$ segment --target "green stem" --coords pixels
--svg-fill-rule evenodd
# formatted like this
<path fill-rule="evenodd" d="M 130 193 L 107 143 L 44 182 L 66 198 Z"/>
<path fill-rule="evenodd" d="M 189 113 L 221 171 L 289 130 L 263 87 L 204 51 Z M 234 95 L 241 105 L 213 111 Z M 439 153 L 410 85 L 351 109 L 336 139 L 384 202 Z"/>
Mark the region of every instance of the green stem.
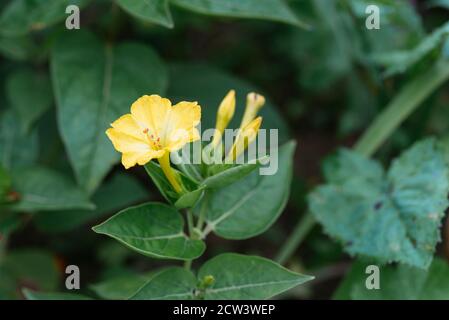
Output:
<path fill-rule="evenodd" d="M 315 225 L 315 221 L 312 215 L 308 211 L 298 223 L 293 231 L 278 253 L 275 259 L 278 263 L 283 264 L 290 258 L 296 249 L 312 229 Z"/>
<path fill-rule="evenodd" d="M 427 97 L 443 83 L 449 78 L 449 61 L 443 60 L 438 60 L 432 67 L 409 82 L 391 102 L 377 117 L 354 146 L 354 150 L 368 157 L 372 155 L 387 139 L 397 128 Z"/>
<path fill-rule="evenodd" d="M 202 203 L 201 204 L 200 210 L 199 214 L 196 228 L 199 230 L 201 230 L 202 229 L 206 218 L 207 210 L 208 195 L 207 191 L 205 191 Z"/>
<path fill-rule="evenodd" d="M 194 233 L 193 226 L 193 216 L 191 210 L 186 210 L 187 223 L 189 236 L 191 239 Z M 184 264 L 184 267 L 189 270 L 190 270 L 192 262 L 192 260 L 186 260 Z"/>
<path fill-rule="evenodd" d="M 380 114 L 376 118 L 355 145 L 353 149 L 367 157 L 371 157 L 388 138 L 413 111 L 435 90 L 449 78 L 449 60 L 438 60 L 432 67 L 409 82 Z M 316 223 L 310 211 L 308 211 L 302 219 L 298 222 L 293 231 L 281 248 L 275 260 L 282 264 L 289 260 L 295 251 L 306 237 Z"/>

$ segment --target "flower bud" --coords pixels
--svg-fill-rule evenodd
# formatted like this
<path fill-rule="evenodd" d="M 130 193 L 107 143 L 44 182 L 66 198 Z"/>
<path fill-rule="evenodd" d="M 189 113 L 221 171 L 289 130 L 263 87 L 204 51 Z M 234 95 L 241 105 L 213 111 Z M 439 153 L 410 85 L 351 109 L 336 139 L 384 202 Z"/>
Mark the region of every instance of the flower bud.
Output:
<path fill-rule="evenodd" d="M 259 111 L 263 106 L 265 103 L 265 99 L 262 95 L 252 92 L 247 95 L 247 99 L 246 106 L 243 118 L 241 123 L 240 128 L 243 128 L 247 126 L 256 116 Z"/>
<path fill-rule="evenodd" d="M 221 139 L 222 134 L 232 119 L 235 111 L 235 103 L 236 105 L 235 96 L 235 90 L 230 90 L 221 103 L 217 111 L 216 128 L 212 142 L 213 146 L 217 146 Z"/>
<path fill-rule="evenodd" d="M 230 151 L 227 156 L 227 160 L 232 159 L 234 162 L 238 157 L 239 155 L 243 153 L 246 149 L 256 138 L 260 127 L 262 122 L 262 117 L 258 117 L 249 123 L 241 130 L 236 139 Z"/>

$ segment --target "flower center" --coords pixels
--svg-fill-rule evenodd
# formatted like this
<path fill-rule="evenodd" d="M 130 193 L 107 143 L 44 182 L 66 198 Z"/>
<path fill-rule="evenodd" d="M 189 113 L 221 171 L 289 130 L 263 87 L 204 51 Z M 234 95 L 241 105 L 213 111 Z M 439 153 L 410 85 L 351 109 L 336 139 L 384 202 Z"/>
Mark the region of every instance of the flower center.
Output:
<path fill-rule="evenodd" d="M 148 128 L 147 128 L 143 130 L 143 133 L 146 134 L 147 137 L 149 142 L 153 149 L 157 150 L 162 149 L 162 146 L 160 142 L 160 137 L 159 137 L 155 134 L 150 133 Z"/>

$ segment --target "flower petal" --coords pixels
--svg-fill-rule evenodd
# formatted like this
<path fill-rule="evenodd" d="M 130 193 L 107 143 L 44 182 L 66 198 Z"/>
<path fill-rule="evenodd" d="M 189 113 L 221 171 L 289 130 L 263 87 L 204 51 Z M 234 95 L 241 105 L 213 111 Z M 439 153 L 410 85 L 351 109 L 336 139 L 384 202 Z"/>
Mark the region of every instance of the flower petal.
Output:
<path fill-rule="evenodd" d="M 150 145 L 146 141 L 139 139 L 135 138 L 135 137 L 122 132 L 114 128 L 109 128 L 106 132 L 107 135 L 112 142 L 116 150 L 123 153 L 122 158 L 122 163 L 126 169 L 136 164 L 143 165 L 151 160 L 151 159 L 160 157 L 166 152 L 163 150 L 156 150 L 152 149 Z"/>
<path fill-rule="evenodd" d="M 145 141 L 146 137 L 145 133 L 143 131 L 131 114 L 125 114 L 111 124 L 111 125 L 114 129 L 138 139 Z"/>
<path fill-rule="evenodd" d="M 141 97 L 134 102 L 131 107 L 131 113 L 133 117 L 136 122 L 141 128 L 141 130 L 149 129 L 150 133 L 156 135 L 160 137 L 164 127 L 165 127 L 166 121 L 171 110 L 171 104 L 170 100 L 161 97 L 157 95 L 146 95 Z"/>
<path fill-rule="evenodd" d="M 201 107 L 195 102 L 180 102 L 173 107 L 169 118 L 166 125 L 164 139 L 164 146 L 171 151 L 179 150 L 184 144 L 200 139 L 199 131 L 195 128 L 199 123 L 201 119 Z"/>

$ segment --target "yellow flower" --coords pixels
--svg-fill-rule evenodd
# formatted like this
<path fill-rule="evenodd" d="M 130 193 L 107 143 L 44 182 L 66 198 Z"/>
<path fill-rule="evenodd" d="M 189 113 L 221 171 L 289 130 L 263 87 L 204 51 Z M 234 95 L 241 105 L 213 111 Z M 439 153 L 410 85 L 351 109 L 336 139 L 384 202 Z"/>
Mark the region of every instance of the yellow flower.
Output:
<path fill-rule="evenodd" d="M 149 96 L 145 95 L 136 100 L 131 107 L 131 113 L 122 116 L 111 124 L 112 128 L 110 128 L 105 132 L 112 142 L 116 150 L 122 153 L 122 164 L 127 169 L 137 164 L 144 165 L 153 159 L 157 158 L 167 178 L 178 193 L 182 192 L 182 189 L 170 166 L 169 156 L 170 152 L 178 150 L 188 143 L 201 139 L 197 127 L 201 118 L 201 107 L 195 102 L 181 102 L 173 106 L 169 100 L 156 95 Z"/>
<path fill-rule="evenodd" d="M 235 106 L 236 102 L 235 97 L 235 90 L 230 90 L 221 103 L 218 109 L 217 114 L 216 125 L 215 127 L 216 129 L 213 137 L 212 144 L 214 147 L 218 145 L 221 140 L 221 137 L 224 131 L 233 117 L 235 110 Z"/>
<path fill-rule="evenodd" d="M 233 145 L 226 158 L 226 162 L 230 161 L 234 161 L 238 158 L 240 154 L 244 152 L 247 147 L 256 139 L 260 127 L 262 122 L 262 117 L 258 117 L 253 120 L 242 129 L 238 135 Z"/>
<path fill-rule="evenodd" d="M 262 95 L 252 92 L 247 95 L 247 101 L 245 110 L 240 127 L 242 129 L 248 125 L 256 116 L 258 112 L 263 106 L 265 103 L 265 99 Z"/>

